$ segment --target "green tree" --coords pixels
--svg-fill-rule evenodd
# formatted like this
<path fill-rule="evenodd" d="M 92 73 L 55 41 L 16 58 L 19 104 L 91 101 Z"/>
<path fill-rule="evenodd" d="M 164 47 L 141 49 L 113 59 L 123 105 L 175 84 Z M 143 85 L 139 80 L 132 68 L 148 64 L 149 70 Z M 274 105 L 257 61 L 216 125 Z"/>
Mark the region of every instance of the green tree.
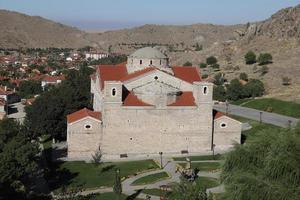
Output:
<path fill-rule="evenodd" d="M 223 73 L 217 73 L 214 77 L 214 84 L 217 85 L 223 85 L 225 80 L 224 75 Z"/>
<path fill-rule="evenodd" d="M 261 53 L 258 58 L 258 61 L 259 65 L 265 65 L 271 63 L 272 63 L 272 55 L 268 53 Z"/>
<path fill-rule="evenodd" d="M 23 98 L 29 98 L 35 95 L 42 93 L 43 90 L 41 86 L 41 82 L 40 81 L 36 81 L 28 80 L 30 81 L 25 81 L 21 82 L 18 90 L 18 94 Z"/>
<path fill-rule="evenodd" d="M 184 63 L 183 66 L 192 66 L 192 63 L 188 61 Z"/>
<path fill-rule="evenodd" d="M 254 79 L 250 79 L 250 81 L 245 85 L 244 86 L 245 96 L 248 97 L 258 97 L 263 95 L 265 91 L 264 84 L 260 80 Z"/>
<path fill-rule="evenodd" d="M 226 192 L 222 199 L 227 200 L 255 200 L 259 199 L 266 200 L 298 200 L 300 192 L 300 156 L 300 126 L 298 125 L 295 129 L 287 130 L 283 130 L 271 128 L 263 131 L 258 131 L 252 140 L 243 145 L 237 145 L 234 150 L 227 155 L 223 168 L 221 178 L 222 182 L 225 184 Z"/>
<path fill-rule="evenodd" d="M 252 64 L 256 63 L 256 54 L 252 51 L 248 51 L 244 57 L 245 59 L 245 63 L 248 64 Z"/>
<path fill-rule="evenodd" d="M 199 185 L 186 181 L 188 180 L 181 179 L 180 183 L 178 183 L 174 184 L 172 188 L 172 192 L 170 196 L 170 199 L 175 200 L 208 200 L 208 197 L 206 193 L 205 188 L 199 187 Z"/>
<path fill-rule="evenodd" d="M 241 73 L 239 77 L 241 80 L 248 81 L 248 75 L 245 73 Z"/>
<path fill-rule="evenodd" d="M 0 122 L 0 186 L 0 199 L 28 199 L 27 197 L 29 189 L 29 185 L 32 178 L 36 174 L 38 167 L 37 163 L 39 150 L 38 145 L 36 142 L 30 140 L 24 132 L 25 129 L 15 121 L 11 119 L 5 119 Z"/>
<path fill-rule="evenodd" d="M 53 138 L 60 139 L 65 139 L 66 135 L 66 129 L 67 125 L 66 118 L 67 115 L 85 107 L 91 108 L 90 89 L 90 79 L 89 75 L 93 72 L 90 68 L 86 67 L 82 67 L 79 71 L 74 70 L 69 72 L 66 76 L 66 80 L 57 86 L 44 93 L 37 98 L 34 102 L 32 106 L 27 106 L 25 109 L 26 113 L 25 124 L 31 132 L 33 139 L 42 134 L 50 134 Z"/>
<path fill-rule="evenodd" d="M 120 173 L 120 169 L 116 169 L 115 180 L 113 188 L 113 191 L 118 195 L 119 199 L 122 193 L 122 187 Z"/>
<path fill-rule="evenodd" d="M 218 63 L 216 62 L 218 62 L 216 57 L 212 56 L 211 56 L 206 59 L 206 63 L 209 65 L 213 65 Z"/>
<path fill-rule="evenodd" d="M 200 63 L 199 66 L 201 68 L 206 68 L 207 66 L 207 64 L 205 63 Z"/>
<path fill-rule="evenodd" d="M 224 87 L 225 86 L 219 85 L 215 86 L 214 85 L 213 98 L 214 100 L 223 101 L 227 100 L 226 99 L 226 91 Z"/>
<path fill-rule="evenodd" d="M 245 98 L 244 97 L 245 95 L 243 86 L 242 85 L 238 79 L 233 79 L 227 87 L 227 95 L 228 99 L 235 101 L 239 99 Z"/>

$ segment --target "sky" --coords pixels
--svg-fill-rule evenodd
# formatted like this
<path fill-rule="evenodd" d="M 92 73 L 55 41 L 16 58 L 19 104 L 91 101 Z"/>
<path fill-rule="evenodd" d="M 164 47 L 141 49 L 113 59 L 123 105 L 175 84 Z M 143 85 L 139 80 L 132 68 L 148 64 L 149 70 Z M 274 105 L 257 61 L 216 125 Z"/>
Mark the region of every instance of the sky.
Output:
<path fill-rule="evenodd" d="M 148 24 L 186 25 L 200 23 L 225 24 L 225 25 L 251 22 L 263 20 L 269 17 L 280 9 L 300 4 L 300 0 L 0 0 L 0 9 L 10 10 L 36 16 L 36 15 L 82 29 L 87 30 L 105 30 L 127 28 Z"/>

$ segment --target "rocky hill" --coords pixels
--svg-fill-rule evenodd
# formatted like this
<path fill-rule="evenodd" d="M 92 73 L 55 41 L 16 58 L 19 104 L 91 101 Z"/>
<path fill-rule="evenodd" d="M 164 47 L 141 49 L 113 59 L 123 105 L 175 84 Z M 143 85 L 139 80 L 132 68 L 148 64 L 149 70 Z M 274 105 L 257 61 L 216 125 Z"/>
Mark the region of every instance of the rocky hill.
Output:
<path fill-rule="evenodd" d="M 45 19 L 40 17 L 30 16 L 12 11 L 0 10 L 0 47 L 3 48 L 33 47 L 71 47 L 75 48 L 87 45 L 93 45 L 89 40 L 85 39 L 86 33 L 75 28 L 70 27 Z"/>

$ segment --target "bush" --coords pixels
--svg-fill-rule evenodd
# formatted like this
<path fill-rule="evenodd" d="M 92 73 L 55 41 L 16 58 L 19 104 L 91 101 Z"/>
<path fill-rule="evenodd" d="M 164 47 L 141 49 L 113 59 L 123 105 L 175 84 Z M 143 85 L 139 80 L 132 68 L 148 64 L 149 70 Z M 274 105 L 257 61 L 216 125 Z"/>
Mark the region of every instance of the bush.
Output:
<path fill-rule="evenodd" d="M 244 87 L 245 97 L 258 97 L 263 95 L 265 91 L 264 86 L 264 84 L 259 80 L 255 79 L 251 79 Z"/>
<path fill-rule="evenodd" d="M 206 59 L 206 63 L 209 65 L 212 65 L 217 64 L 217 58 L 213 56 L 211 56 Z"/>
<path fill-rule="evenodd" d="M 200 43 L 197 43 L 195 49 L 195 51 L 201 51 L 203 48 L 203 46 L 201 45 L 198 44 Z"/>
<path fill-rule="evenodd" d="M 182 65 L 184 66 L 192 66 L 192 63 L 188 61 L 187 62 Z"/>
<path fill-rule="evenodd" d="M 219 69 L 219 67 L 220 65 L 216 63 L 216 64 L 211 65 L 211 67 L 215 69 Z"/>
<path fill-rule="evenodd" d="M 228 99 L 235 101 L 240 99 L 244 98 L 245 94 L 244 93 L 244 89 L 242 85 L 238 79 L 233 79 L 230 83 L 227 88 L 227 95 Z"/>
<path fill-rule="evenodd" d="M 205 63 L 200 63 L 199 66 L 201 68 L 206 68 L 207 66 L 207 64 Z"/>
<path fill-rule="evenodd" d="M 261 70 L 260 68 L 261 76 L 262 76 L 268 73 L 269 72 L 269 68 L 268 67 L 264 65 L 265 66 L 262 66 Z"/>
<path fill-rule="evenodd" d="M 214 100 L 223 101 L 227 100 L 226 99 L 226 92 L 224 86 L 220 85 L 216 85 L 218 86 L 214 86 L 213 97 Z"/>
<path fill-rule="evenodd" d="M 245 59 L 245 63 L 248 64 L 254 64 L 256 61 L 256 54 L 252 51 L 248 51 L 244 57 Z"/>
<path fill-rule="evenodd" d="M 265 65 L 271 63 L 272 63 L 272 55 L 268 53 L 261 53 L 258 58 L 258 61 L 259 65 Z"/>
<path fill-rule="evenodd" d="M 215 79 L 214 82 L 215 85 L 223 85 L 224 83 L 225 77 L 224 79 L 224 74 L 220 73 L 219 73 L 215 75 L 214 78 Z"/>
<path fill-rule="evenodd" d="M 245 73 L 241 73 L 239 77 L 241 80 L 248 81 L 248 75 Z"/>

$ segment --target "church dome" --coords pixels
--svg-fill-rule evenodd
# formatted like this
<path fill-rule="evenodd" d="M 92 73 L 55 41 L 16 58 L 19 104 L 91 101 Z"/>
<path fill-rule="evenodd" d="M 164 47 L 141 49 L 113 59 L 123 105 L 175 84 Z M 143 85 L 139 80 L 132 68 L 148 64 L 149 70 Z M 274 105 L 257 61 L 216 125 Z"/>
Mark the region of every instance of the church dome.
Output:
<path fill-rule="evenodd" d="M 136 51 L 129 56 L 130 58 L 134 58 L 151 59 L 167 59 L 167 56 L 161 52 L 161 51 L 156 48 L 150 47 L 144 47 L 146 48 L 142 48 Z"/>

